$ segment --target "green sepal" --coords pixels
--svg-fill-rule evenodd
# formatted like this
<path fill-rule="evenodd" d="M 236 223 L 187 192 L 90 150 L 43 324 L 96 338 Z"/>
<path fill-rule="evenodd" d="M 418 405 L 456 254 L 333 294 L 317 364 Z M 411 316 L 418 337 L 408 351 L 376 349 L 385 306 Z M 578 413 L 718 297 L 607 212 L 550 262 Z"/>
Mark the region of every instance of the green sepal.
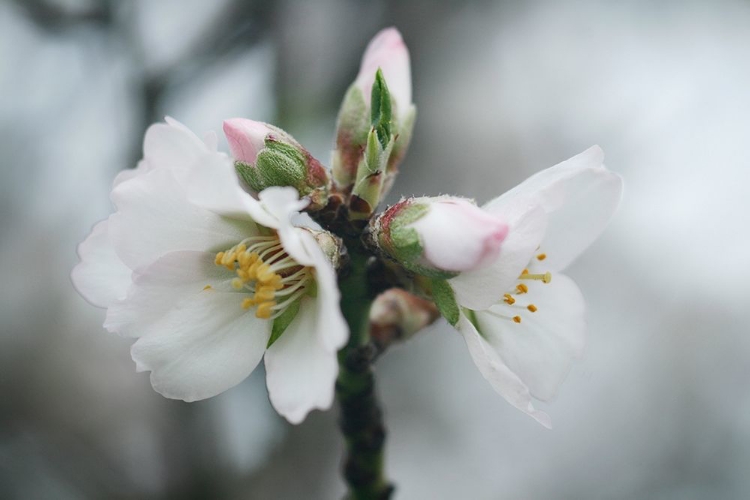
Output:
<path fill-rule="evenodd" d="M 381 239 L 380 244 L 385 246 L 388 253 L 406 269 L 420 275 L 430 278 L 445 280 L 456 276 L 459 273 L 433 268 L 420 264 L 424 250 L 421 244 L 418 233 L 411 225 L 425 215 L 429 209 L 429 204 L 421 203 L 408 203 L 391 222 L 388 229 L 389 235 L 389 240 L 385 241 Z"/>
<path fill-rule="evenodd" d="M 339 186 L 344 187 L 352 185 L 355 181 L 358 163 L 370 129 L 370 115 L 366 101 L 365 95 L 358 85 L 352 84 L 349 88 L 342 102 L 337 121 L 336 142 L 336 148 L 332 157 L 332 170 L 334 179 Z"/>
<path fill-rule="evenodd" d="M 422 256 L 423 251 L 417 231 L 409 226 L 427 214 L 430 205 L 425 204 L 413 203 L 402 209 L 390 224 L 389 230 L 392 252 L 397 259 L 406 263 L 410 263 Z"/>
<path fill-rule="evenodd" d="M 270 348 L 272 344 L 276 342 L 295 318 L 300 308 L 301 297 L 288 306 L 279 317 L 276 318 L 273 322 L 271 335 L 267 344 L 267 348 Z"/>
<path fill-rule="evenodd" d="M 404 157 L 410 143 L 414 125 L 415 124 L 417 111 L 415 106 L 411 105 L 402 120 L 398 125 L 397 134 L 394 139 L 394 144 L 392 152 L 388 161 L 387 170 L 388 173 L 393 172 Z"/>
<path fill-rule="evenodd" d="M 265 147 L 257 156 L 256 165 L 261 181 L 265 187 L 276 186 L 291 186 L 299 189 L 305 185 L 306 175 L 306 167 L 305 158 L 295 146 L 267 138 L 265 142 Z"/>
<path fill-rule="evenodd" d="M 350 135 L 349 140 L 354 144 L 364 144 L 366 136 L 370 128 L 370 123 L 368 119 L 367 106 L 364 93 L 358 85 L 352 84 L 348 90 L 343 100 L 337 122 L 337 131 L 339 135 L 344 131 Z"/>
<path fill-rule="evenodd" d="M 235 168 L 240 178 L 254 191 L 259 192 L 266 188 L 263 182 L 258 171 L 254 166 L 241 161 L 235 161 Z"/>
<path fill-rule="evenodd" d="M 460 310 L 454 294 L 453 290 L 446 280 L 431 278 L 430 282 L 433 300 L 443 317 L 453 326 L 457 325 L 460 315 Z"/>
<path fill-rule="evenodd" d="M 372 88 L 371 95 L 371 121 L 372 127 L 377 131 L 378 138 L 384 150 L 391 140 L 392 117 L 392 103 L 390 93 L 381 69 L 378 68 Z"/>

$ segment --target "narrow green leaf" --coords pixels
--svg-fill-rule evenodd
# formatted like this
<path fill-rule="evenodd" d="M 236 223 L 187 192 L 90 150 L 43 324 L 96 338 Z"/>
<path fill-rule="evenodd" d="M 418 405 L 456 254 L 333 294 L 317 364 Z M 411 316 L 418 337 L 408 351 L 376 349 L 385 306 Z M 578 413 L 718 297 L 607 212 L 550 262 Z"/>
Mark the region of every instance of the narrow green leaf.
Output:
<path fill-rule="evenodd" d="M 384 150 L 391 140 L 392 114 L 391 96 L 381 69 L 378 68 L 371 92 L 371 119 L 372 127 L 376 130 L 379 140 Z"/>
<path fill-rule="evenodd" d="M 433 300 L 441 313 L 451 325 L 456 325 L 459 319 L 460 315 L 459 307 L 456 301 L 454 292 L 445 279 L 430 279 L 432 290 Z"/>
<path fill-rule="evenodd" d="M 301 298 L 291 304 L 281 315 L 274 320 L 272 327 L 272 332 L 266 348 L 270 348 L 272 344 L 276 342 L 284 332 L 296 316 L 299 310 Z"/>

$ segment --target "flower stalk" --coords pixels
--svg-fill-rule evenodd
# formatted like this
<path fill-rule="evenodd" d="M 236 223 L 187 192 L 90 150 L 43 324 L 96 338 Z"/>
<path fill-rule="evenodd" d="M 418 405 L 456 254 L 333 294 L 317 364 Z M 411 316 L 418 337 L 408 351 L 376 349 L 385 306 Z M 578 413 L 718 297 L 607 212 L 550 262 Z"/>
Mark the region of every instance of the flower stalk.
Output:
<path fill-rule="evenodd" d="M 349 342 L 339 353 L 339 374 L 336 385 L 336 393 L 340 408 L 340 428 L 345 440 L 346 448 L 343 464 L 343 474 L 349 489 L 348 500 L 389 499 L 395 487 L 388 482 L 384 472 L 384 447 L 386 435 L 382 412 L 377 399 L 373 363 L 379 352 L 378 348 L 371 342 L 369 332 L 369 312 L 374 296 L 367 279 L 367 254 L 353 251 L 349 274 L 342 277 L 339 282 L 342 293 L 341 309 L 352 333 Z"/>

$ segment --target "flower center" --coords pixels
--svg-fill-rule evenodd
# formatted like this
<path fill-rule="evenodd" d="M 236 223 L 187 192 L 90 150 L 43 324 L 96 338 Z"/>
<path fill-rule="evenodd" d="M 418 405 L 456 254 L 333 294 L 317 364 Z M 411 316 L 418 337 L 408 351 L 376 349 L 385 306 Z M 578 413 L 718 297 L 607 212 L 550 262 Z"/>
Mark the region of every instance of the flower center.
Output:
<path fill-rule="evenodd" d="M 551 272 L 537 273 L 530 273 L 528 269 L 524 269 L 519 277 L 519 282 L 516 286 L 514 293 L 505 293 L 501 301 L 513 308 L 519 308 L 534 314 L 539 308 L 529 300 L 525 300 L 521 297 L 529 293 L 529 288 L 527 284 L 522 281 L 527 280 L 531 280 L 540 281 L 545 284 L 551 283 L 552 277 Z M 517 314 L 512 316 L 508 316 L 500 313 L 492 312 L 495 316 L 510 320 L 516 323 L 522 323 L 522 317 Z M 541 263 L 548 256 L 544 253 L 540 253 L 534 258 Z"/>
<path fill-rule="evenodd" d="M 266 319 L 274 319 L 282 314 L 286 308 L 307 292 L 313 280 L 311 268 L 300 265 L 286 253 L 277 235 L 272 236 L 256 236 L 247 238 L 230 249 L 216 254 L 215 264 L 235 272 L 236 276 L 231 283 L 233 288 L 254 294 L 242 301 L 241 307 L 245 309 L 256 307 L 255 317 Z"/>

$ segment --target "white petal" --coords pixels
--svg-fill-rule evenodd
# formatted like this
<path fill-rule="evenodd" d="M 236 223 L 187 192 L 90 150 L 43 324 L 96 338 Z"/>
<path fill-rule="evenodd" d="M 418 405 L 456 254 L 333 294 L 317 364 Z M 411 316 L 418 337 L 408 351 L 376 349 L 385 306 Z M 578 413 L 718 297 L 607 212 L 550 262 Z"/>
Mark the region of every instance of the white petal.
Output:
<path fill-rule="evenodd" d="M 90 303 L 99 307 L 107 307 L 117 299 L 124 297 L 131 282 L 131 271 L 118 257 L 111 242 L 109 234 L 109 220 L 103 220 L 94 226 L 91 233 L 78 247 L 78 254 L 81 261 L 72 271 L 71 278 L 76 290 Z"/>
<path fill-rule="evenodd" d="M 252 312 L 242 309 L 240 304 L 245 294 L 235 293 L 223 293 L 212 290 L 206 290 L 183 301 L 160 320 L 150 326 L 146 335 L 138 339 L 130 351 L 139 371 L 151 371 L 151 382 L 155 390 L 166 397 L 188 401 L 194 401 L 214 396 L 234 386 L 246 378 L 260 362 L 270 335 L 271 322 L 256 318 Z"/>
<path fill-rule="evenodd" d="M 118 255 L 129 267 L 136 269 L 149 264 L 166 253 L 182 250 L 194 250 L 214 252 L 225 249 L 256 233 L 255 224 L 222 217 L 189 202 L 185 194 L 169 169 L 155 169 L 150 172 L 134 178 L 115 187 L 111 196 L 119 211 L 110 217 L 110 230 L 111 240 Z"/>
<path fill-rule="evenodd" d="M 193 251 L 182 251 L 165 254 L 147 267 L 136 270 L 133 274 L 133 283 L 129 288 L 126 297 L 111 304 L 108 310 L 104 325 L 108 330 L 127 336 L 139 337 L 146 332 L 148 326 L 165 316 L 170 310 L 189 297 L 200 294 L 207 285 L 219 292 L 232 292 L 230 281 L 235 275 L 222 266 L 217 266 L 214 261 L 216 255 L 212 253 Z"/>
<path fill-rule="evenodd" d="M 317 321 L 315 329 L 321 343 L 328 351 L 335 352 L 345 344 L 349 337 L 349 330 L 340 308 L 340 293 L 337 282 L 336 272 L 331 263 L 317 243 L 314 237 L 308 231 L 300 230 L 302 233 L 301 238 L 307 254 L 311 256 L 313 263 L 317 288 L 316 306 L 317 310 Z"/>
<path fill-rule="evenodd" d="M 214 152 L 218 151 L 218 134 L 214 131 L 207 131 L 203 137 L 203 141 L 209 151 Z"/>
<path fill-rule="evenodd" d="M 494 390 L 516 408 L 528 414 L 545 427 L 551 428 L 551 420 L 545 412 L 535 409 L 527 386 L 505 363 L 494 348 L 480 335 L 475 326 L 461 313 L 457 327 L 464 337 L 471 356 L 475 364 L 484 378 L 490 383 Z"/>
<path fill-rule="evenodd" d="M 249 218 L 247 207 L 249 195 L 242 190 L 234 166 L 234 162 L 228 155 L 216 151 L 216 133 L 209 133 L 204 141 L 182 124 L 167 116 L 166 123 L 153 124 L 147 131 L 144 140 L 144 162 L 150 168 L 168 168 L 186 191 L 190 202 L 219 214 L 245 220 Z"/>
<path fill-rule="evenodd" d="M 143 148 L 144 160 L 148 162 L 151 168 L 167 168 L 180 170 L 185 169 L 194 164 L 199 154 L 208 152 L 208 148 L 202 140 L 185 126 L 175 120 L 169 118 L 166 123 L 155 123 L 148 128 L 145 135 Z"/>
<path fill-rule="evenodd" d="M 253 220 L 251 215 L 253 207 L 258 202 L 242 189 L 235 168 L 233 160 L 223 153 L 209 152 L 200 155 L 196 163 L 184 173 L 183 182 L 187 196 L 191 203 L 220 215 L 242 220 Z"/>
<path fill-rule="evenodd" d="M 307 266 L 315 264 L 301 240 L 307 232 L 292 225 L 292 217 L 309 204 L 309 200 L 305 199 L 300 200 L 297 190 L 291 187 L 270 187 L 259 193 L 259 205 L 263 213 L 252 212 L 253 218 L 260 224 L 277 229 L 279 237 L 286 252 L 300 264 Z M 263 222 L 266 218 L 274 225 L 269 225 Z"/>
<path fill-rule="evenodd" d="M 309 204 L 309 200 L 305 199 L 300 199 L 297 190 L 291 187 L 270 187 L 259 193 L 259 198 L 262 208 L 271 216 L 275 219 L 283 223 L 289 223 L 291 215 L 305 208 Z"/>
<path fill-rule="evenodd" d="M 508 232 L 508 226 L 503 220 L 488 213 L 468 200 L 454 197 L 444 197 L 430 202 L 428 212 L 410 226 L 418 232 L 426 260 L 436 268 L 448 271 L 466 271 L 483 267 L 497 258 L 502 243 Z"/>
<path fill-rule="evenodd" d="M 603 167 L 603 151 L 598 147 L 594 147 L 562 163 L 538 173 L 511 190 L 487 204 L 484 208 L 492 213 L 501 214 L 506 206 L 513 203 L 513 199 L 519 197 L 537 197 L 549 216 L 548 228 L 542 246 L 547 258 L 545 265 L 552 270 L 560 270 L 565 268 L 601 234 L 619 204 L 622 194 L 622 182 L 621 177 Z"/>
<path fill-rule="evenodd" d="M 119 184 L 137 176 L 141 175 L 150 171 L 152 167 L 144 159 L 138 162 L 136 169 L 126 169 L 119 172 L 116 176 L 113 182 L 113 187 Z"/>
<path fill-rule="evenodd" d="M 560 385 L 567 375 L 574 360 L 579 359 L 584 350 L 586 325 L 584 300 L 576 284 L 569 278 L 561 274 L 554 274 L 551 282 L 547 284 L 536 281 L 525 281 L 529 289 L 529 293 L 516 296 L 516 303 L 512 306 L 504 304 L 498 305 L 487 311 L 475 311 L 476 321 L 482 334 L 504 362 L 529 388 L 532 395 L 539 400 L 548 401 L 554 397 Z M 521 323 L 516 323 L 508 319 L 497 317 L 493 313 L 501 314 L 509 318 L 517 315 L 521 317 Z M 538 309 L 534 314 L 524 307 L 532 302 Z"/>
<path fill-rule="evenodd" d="M 527 265 L 543 238 L 546 225 L 546 216 L 544 210 L 538 205 L 533 204 L 533 200 L 516 198 L 511 208 L 502 214 L 509 226 L 508 234 L 502 244 L 499 255 L 490 266 L 476 270 L 463 272 L 448 281 L 455 293 L 458 303 L 465 307 L 476 310 L 487 308 L 501 299 L 503 294 L 513 289 L 519 275 Z"/>
<path fill-rule="evenodd" d="M 316 324 L 318 311 L 314 300 L 307 298 L 302 300 L 298 314 L 279 339 L 268 349 L 265 358 L 267 385 L 271 402 L 275 409 L 290 422 L 294 424 L 301 423 L 312 409 L 329 409 L 333 402 L 335 383 L 338 371 L 337 353 L 323 347 L 311 325 Z"/>

